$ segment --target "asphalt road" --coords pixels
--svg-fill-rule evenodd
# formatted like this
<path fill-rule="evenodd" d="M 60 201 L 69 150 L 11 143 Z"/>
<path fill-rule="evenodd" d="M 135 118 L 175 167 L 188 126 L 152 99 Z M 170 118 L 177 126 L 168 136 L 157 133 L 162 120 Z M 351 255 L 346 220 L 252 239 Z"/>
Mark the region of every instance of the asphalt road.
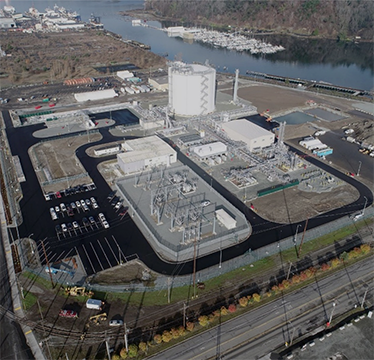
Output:
<path fill-rule="evenodd" d="M 6 316 L 2 315 L 0 318 L 0 360 L 27 360 L 34 359 L 32 352 L 26 343 L 26 339 L 20 326 L 17 322 Z M 1 299 L 0 304 L 3 311 L 8 311 L 13 312 L 13 307 L 8 273 L 2 240 L 1 238 L 0 251 L 0 297 Z"/>
<path fill-rule="evenodd" d="M 14 128 L 10 120 L 8 112 L 3 111 L 7 134 L 12 153 L 19 156 L 27 182 L 21 183 L 23 198 L 20 205 L 24 222 L 19 226 L 20 237 L 29 237 L 31 233 L 40 245 L 40 240 L 44 239 L 45 248 L 51 263 L 64 258 L 71 256 L 76 252 L 80 255 L 87 274 L 93 274 L 118 264 L 120 255 L 123 261 L 125 256 L 131 258 L 135 254 L 151 269 L 161 274 L 185 275 L 193 272 L 193 261 L 181 264 L 166 263 L 159 258 L 135 224 L 128 215 L 121 219 L 106 198 L 111 189 L 97 169 L 97 165 L 102 161 L 115 158 L 114 156 L 97 159 L 91 158 L 86 154 L 85 149 L 91 146 L 115 141 L 119 139 L 110 134 L 108 128 L 100 128 L 102 140 L 84 145 L 76 150 L 76 154 L 82 163 L 85 169 L 96 185 L 97 190 L 47 202 L 44 197 L 30 159 L 28 155 L 28 149 L 40 140 L 33 137 L 33 132 L 45 126 L 41 124 Z M 222 250 L 222 262 L 241 255 L 250 249 L 254 250 L 293 235 L 296 230 L 296 224 L 283 225 L 267 221 L 253 212 L 231 193 L 183 154 L 178 151 L 178 159 L 191 168 L 235 206 L 245 214 L 253 229 L 252 235 L 245 241 L 238 245 Z M 50 218 L 49 207 L 86 198 L 94 195 L 100 205 L 100 209 L 84 214 L 76 214 L 70 221 L 76 220 L 80 221 L 84 216 L 92 215 L 96 217 L 99 212 L 103 212 L 110 224 L 110 229 L 105 229 L 98 227 L 93 231 L 79 230 L 70 232 L 69 236 L 57 237 L 55 231 L 55 224 Z M 347 215 L 353 211 L 361 210 L 366 198 L 368 207 L 372 204 L 373 199 L 371 191 L 363 184 L 350 177 L 345 175 L 316 159 L 310 157 L 310 161 L 315 163 L 320 167 L 356 187 L 360 193 L 360 197 L 356 202 L 308 220 L 308 230 Z M 197 271 L 213 266 L 220 262 L 220 251 L 201 258 L 197 263 Z M 39 245 L 40 256 L 44 260 L 44 252 Z"/>
<path fill-rule="evenodd" d="M 297 337 L 312 335 L 317 328 L 323 330 L 332 313 L 333 303 L 335 304 L 332 320 L 333 326 L 336 316 L 353 308 L 362 301 L 365 291 L 369 289 L 366 299 L 373 304 L 373 272 L 372 257 L 362 262 L 357 263 L 334 274 L 327 278 L 315 282 L 304 288 L 234 319 L 217 326 L 187 340 L 167 350 L 149 358 L 153 360 L 176 359 L 196 360 L 209 359 L 256 359 L 269 353 L 288 342 L 297 342 Z"/>

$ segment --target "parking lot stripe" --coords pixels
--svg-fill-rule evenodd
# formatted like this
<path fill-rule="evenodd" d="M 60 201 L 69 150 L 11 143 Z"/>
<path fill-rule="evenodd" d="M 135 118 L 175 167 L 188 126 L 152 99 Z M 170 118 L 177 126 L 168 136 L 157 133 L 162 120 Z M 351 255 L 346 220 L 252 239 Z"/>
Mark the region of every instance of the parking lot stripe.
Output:
<path fill-rule="evenodd" d="M 107 256 L 105 251 L 104 250 L 99 240 L 97 238 L 97 241 L 107 261 L 110 267 L 114 267 L 113 266 L 109 260 Z"/>
<path fill-rule="evenodd" d="M 90 244 L 95 255 L 102 269 L 103 271 L 104 269 L 104 267 L 103 267 L 101 262 L 94 248 L 92 243 L 90 243 Z"/>
<path fill-rule="evenodd" d="M 88 260 L 90 263 L 92 269 L 94 273 L 96 273 L 96 269 L 94 267 L 88 254 L 86 250 L 84 245 L 82 243 L 82 247 L 86 255 Z M 77 252 L 78 254 L 78 251 Z"/>
<path fill-rule="evenodd" d="M 114 252 L 110 244 L 109 243 L 107 238 L 105 236 L 105 239 L 113 255 L 116 260 L 116 261 L 118 265 L 119 261 Z"/>

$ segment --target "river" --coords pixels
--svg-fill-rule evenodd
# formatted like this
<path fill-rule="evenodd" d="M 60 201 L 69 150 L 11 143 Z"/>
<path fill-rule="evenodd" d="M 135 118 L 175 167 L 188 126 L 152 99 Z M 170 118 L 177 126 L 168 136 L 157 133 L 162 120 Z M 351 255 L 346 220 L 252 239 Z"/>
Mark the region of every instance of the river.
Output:
<path fill-rule="evenodd" d="M 219 70 L 234 73 L 237 68 L 244 75 L 246 70 L 288 77 L 327 82 L 332 84 L 366 90 L 373 90 L 374 86 L 373 49 L 373 43 L 346 43 L 323 39 L 304 39 L 288 36 L 264 36 L 264 40 L 275 45 L 283 45 L 287 50 L 275 54 L 261 55 L 254 55 L 216 48 L 198 43 L 188 43 L 178 38 L 168 37 L 166 33 L 155 29 L 141 26 L 133 27 L 129 18 L 121 16 L 118 12 L 143 8 L 143 0 L 94 1 L 80 0 L 71 1 L 41 0 L 28 1 L 22 0 L 8 0 L 2 3 L 14 6 L 17 12 L 24 13 L 32 6 L 42 12 L 48 7 L 53 8 L 54 4 L 79 13 L 83 21 L 88 21 L 92 13 L 99 17 L 107 30 L 119 34 L 125 39 L 133 39 L 151 46 L 153 52 L 162 55 L 166 54 L 169 60 L 179 59 L 188 62 L 198 62 L 203 63 L 207 60 Z M 162 28 L 162 23 L 150 20 L 149 24 L 158 28 Z"/>

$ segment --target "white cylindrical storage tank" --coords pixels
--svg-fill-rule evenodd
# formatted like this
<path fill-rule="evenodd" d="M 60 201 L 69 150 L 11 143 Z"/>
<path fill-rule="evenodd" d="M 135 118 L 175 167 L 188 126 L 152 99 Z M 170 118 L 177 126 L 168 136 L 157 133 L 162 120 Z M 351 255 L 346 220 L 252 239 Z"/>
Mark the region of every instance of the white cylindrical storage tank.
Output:
<path fill-rule="evenodd" d="M 198 64 L 187 64 L 180 62 L 174 62 L 169 68 L 169 106 L 172 112 L 178 115 L 186 116 L 205 115 L 215 111 L 215 93 L 216 71 L 210 67 Z"/>

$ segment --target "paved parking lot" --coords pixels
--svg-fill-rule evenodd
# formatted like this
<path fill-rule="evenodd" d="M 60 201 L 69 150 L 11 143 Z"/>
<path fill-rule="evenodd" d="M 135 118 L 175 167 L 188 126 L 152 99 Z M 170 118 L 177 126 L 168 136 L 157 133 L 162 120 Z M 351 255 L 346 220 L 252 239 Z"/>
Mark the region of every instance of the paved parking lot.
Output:
<path fill-rule="evenodd" d="M 362 319 L 358 318 L 358 322 L 353 321 L 338 329 L 329 334 L 331 336 L 324 336 L 309 343 L 305 347 L 293 351 L 291 355 L 283 357 L 284 359 L 291 358 L 295 360 L 323 359 L 330 360 L 366 360 L 373 359 L 374 349 L 373 341 L 374 335 L 374 323 L 372 318 L 370 319 L 366 317 Z"/>

